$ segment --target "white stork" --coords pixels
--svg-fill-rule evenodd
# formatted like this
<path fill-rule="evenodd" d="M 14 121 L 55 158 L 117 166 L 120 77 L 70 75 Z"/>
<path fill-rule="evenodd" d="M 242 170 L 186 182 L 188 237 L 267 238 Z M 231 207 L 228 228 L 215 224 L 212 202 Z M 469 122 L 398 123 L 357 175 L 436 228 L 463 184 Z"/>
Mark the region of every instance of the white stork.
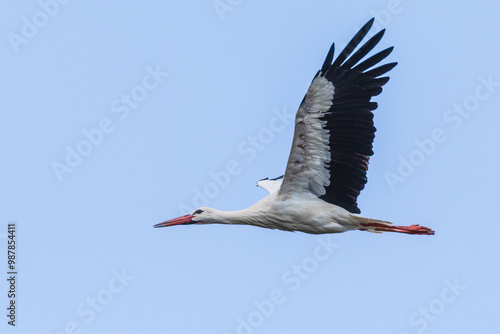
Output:
<path fill-rule="evenodd" d="M 431 235 L 435 232 L 429 228 L 417 225 L 405 226 L 394 226 L 390 222 L 363 217 L 357 205 L 357 197 L 366 184 L 369 157 L 373 155 L 372 146 L 375 130 L 372 111 L 377 108 L 377 103 L 369 100 L 380 93 L 390 77 L 379 77 L 397 66 L 395 62 L 375 67 L 393 51 L 392 46 L 360 62 L 381 40 L 384 30 L 376 34 L 351 55 L 367 34 L 373 23 L 373 18 L 365 24 L 333 62 L 334 44 L 330 49 L 323 65 L 314 78 L 296 114 L 294 135 L 290 154 L 284 176 L 274 179 L 265 179 L 258 182 L 258 186 L 267 190 L 270 194 L 247 209 L 236 211 L 222 211 L 205 207 L 200 208 L 189 214 L 160 223 L 153 227 L 195 224 L 229 224 L 250 225 L 287 231 L 300 231 L 313 234 L 336 233 L 352 230 L 375 232 L 393 232 Z"/>

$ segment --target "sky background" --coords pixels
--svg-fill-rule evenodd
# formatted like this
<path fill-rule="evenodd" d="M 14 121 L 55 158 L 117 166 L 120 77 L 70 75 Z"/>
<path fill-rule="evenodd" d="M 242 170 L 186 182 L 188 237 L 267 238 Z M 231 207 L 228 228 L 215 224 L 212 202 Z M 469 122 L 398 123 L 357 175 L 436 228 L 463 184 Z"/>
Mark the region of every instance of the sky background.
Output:
<path fill-rule="evenodd" d="M 127 1 L 122 2 L 32 0 L 0 3 L 0 134 L 0 264 L 0 327 L 3 333 L 333 333 L 498 333 L 500 310 L 498 224 L 495 212 L 498 204 L 500 120 L 500 2 L 488 1 L 467 2 L 415 0 L 281 1 L 212 0 L 191 2 Z M 358 200 L 363 215 L 404 225 L 421 224 L 435 229 L 435 237 L 355 232 L 318 236 L 261 229 L 247 226 L 188 226 L 154 229 L 153 224 L 184 214 L 199 204 L 225 210 L 246 208 L 267 194 L 254 184 L 262 178 L 283 174 L 293 134 L 293 115 L 333 41 L 340 50 L 355 32 L 374 15 L 376 30 L 388 28 L 377 49 L 396 47 L 387 60 L 399 62 L 378 101 L 375 119 L 377 130 L 367 183 Z M 17 223 L 17 327 L 7 326 L 7 223 Z"/>

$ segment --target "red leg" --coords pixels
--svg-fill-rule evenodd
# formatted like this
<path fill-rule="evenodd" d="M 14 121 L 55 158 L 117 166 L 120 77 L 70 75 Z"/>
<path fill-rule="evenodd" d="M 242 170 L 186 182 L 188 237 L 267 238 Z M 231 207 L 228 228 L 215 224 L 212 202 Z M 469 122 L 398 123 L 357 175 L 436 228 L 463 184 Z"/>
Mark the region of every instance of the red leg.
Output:
<path fill-rule="evenodd" d="M 389 225 L 378 223 L 372 222 L 374 223 L 361 223 L 362 226 L 375 230 L 377 232 L 394 232 L 410 234 L 429 235 L 433 235 L 436 233 L 431 229 L 423 226 L 417 225 L 405 226 L 401 226 Z"/>

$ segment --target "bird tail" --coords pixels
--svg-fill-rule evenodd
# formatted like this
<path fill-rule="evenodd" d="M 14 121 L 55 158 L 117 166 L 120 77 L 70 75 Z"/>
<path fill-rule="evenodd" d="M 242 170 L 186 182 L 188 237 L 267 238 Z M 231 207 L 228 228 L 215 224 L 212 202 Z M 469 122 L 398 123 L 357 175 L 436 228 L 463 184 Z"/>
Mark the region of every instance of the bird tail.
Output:
<path fill-rule="evenodd" d="M 366 231 L 374 233 L 391 232 L 422 235 L 433 235 L 436 233 L 431 229 L 420 225 L 400 226 L 393 225 L 391 222 L 369 218 L 358 216 L 357 215 L 359 226 L 358 230 Z"/>

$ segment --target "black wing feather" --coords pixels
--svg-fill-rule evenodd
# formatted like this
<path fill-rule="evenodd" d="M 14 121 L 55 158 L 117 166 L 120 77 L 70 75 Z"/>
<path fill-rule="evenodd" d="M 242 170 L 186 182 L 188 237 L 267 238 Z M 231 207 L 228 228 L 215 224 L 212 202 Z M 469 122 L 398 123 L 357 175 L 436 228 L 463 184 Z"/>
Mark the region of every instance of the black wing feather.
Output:
<path fill-rule="evenodd" d="M 381 93 L 382 87 L 389 81 L 389 77 L 379 77 L 394 68 L 397 63 L 390 63 L 371 69 L 378 64 L 392 52 L 393 47 L 388 48 L 374 55 L 359 63 L 377 44 L 384 34 L 384 29 L 376 34 L 363 45 L 350 58 L 349 56 L 358 46 L 366 35 L 373 24 L 373 19 L 370 19 L 348 44 L 332 64 L 334 47 L 332 46 L 318 75 L 323 76 L 333 84 L 335 90 L 331 108 L 327 111 L 321 119 L 326 122 L 325 126 L 329 131 L 329 141 L 331 160 L 328 167 L 330 172 L 330 184 L 325 187 L 326 191 L 320 198 L 330 203 L 340 206 L 353 213 L 360 213 L 357 203 L 357 198 L 367 181 L 367 173 L 369 157 L 373 154 L 372 146 L 376 129 L 373 123 L 373 110 L 377 109 L 377 104 L 370 101 L 372 97 Z"/>
<path fill-rule="evenodd" d="M 371 50 L 376 46 L 383 36 L 385 32 L 385 30 L 381 30 L 380 32 L 375 35 L 368 41 L 353 55 L 342 64 L 341 68 L 344 69 L 348 69 L 350 68 L 364 57 Z"/>
<path fill-rule="evenodd" d="M 365 24 L 351 40 L 343 50 L 331 66 L 335 68 L 340 67 L 340 66 L 347 58 L 367 34 L 373 24 L 374 20 L 374 18 L 372 18 Z M 325 67 L 325 63 L 323 67 Z"/>
<path fill-rule="evenodd" d="M 333 58 L 335 48 L 333 43 L 328 53 L 321 70 L 324 74 L 326 72 L 331 65 Z"/>
<path fill-rule="evenodd" d="M 393 51 L 393 47 L 390 47 L 372 56 L 353 68 L 353 70 L 358 72 L 360 71 L 362 72 L 371 67 L 377 64 L 384 59 Z"/>

